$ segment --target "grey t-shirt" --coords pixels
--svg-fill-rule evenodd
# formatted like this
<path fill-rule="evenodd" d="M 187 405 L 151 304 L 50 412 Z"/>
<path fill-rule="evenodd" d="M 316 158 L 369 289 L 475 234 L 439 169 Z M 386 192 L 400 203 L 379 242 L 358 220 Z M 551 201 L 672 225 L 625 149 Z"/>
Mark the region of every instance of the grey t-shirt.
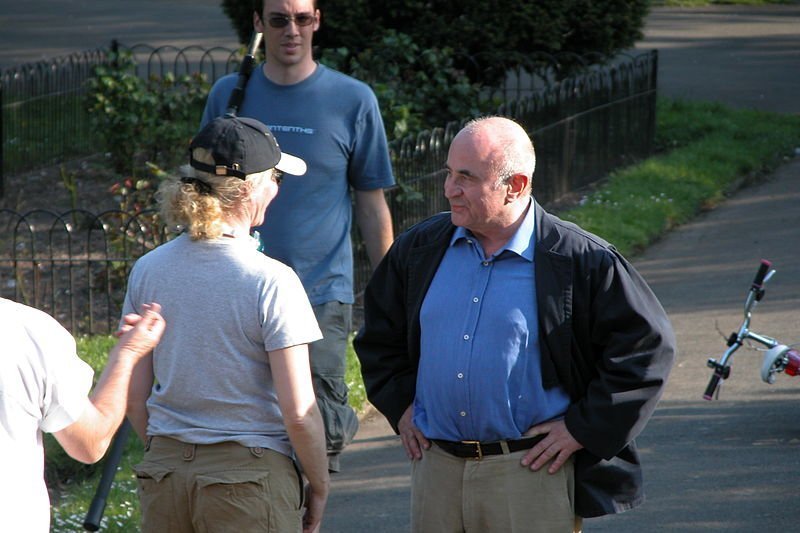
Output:
<path fill-rule="evenodd" d="M 131 271 L 123 313 L 140 312 L 142 303 L 157 302 L 166 321 L 166 330 L 153 355 L 155 382 L 147 404 L 149 418 L 147 435 L 167 436 L 186 442 L 200 444 L 234 441 L 246 446 L 268 448 L 291 456 L 292 451 L 279 408 L 267 352 L 319 340 L 321 334 L 307 297 L 297 276 L 289 267 L 258 252 L 250 238 L 226 238 L 192 241 L 187 235 L 182 235 L 140 258 Z"/>

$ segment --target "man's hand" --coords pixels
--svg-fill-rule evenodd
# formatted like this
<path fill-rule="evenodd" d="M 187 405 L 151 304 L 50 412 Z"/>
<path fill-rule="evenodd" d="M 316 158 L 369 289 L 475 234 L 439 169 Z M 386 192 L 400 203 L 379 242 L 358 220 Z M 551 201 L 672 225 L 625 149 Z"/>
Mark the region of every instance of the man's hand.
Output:
<path fill-rule="evenodd" d="M 327 495 L 322 496 L 314 492 L 310 484 L 306 484 L 305 489 L 305 510 L 303 518 L 303 533 L 319 533 L 322 521 L 322 517 L 327 500 Z"/>
<path fill-rule="evenodd" d="M 113 435 L 124 418 L 128 402 L 132 376 L 136 371 L 137 364 L 149 355 L 160 339 L 165 327 L 165 322 L 159 312 L 161 307 L 155 303 L 143 305 L 142 315 L 127 315 L 124 320 L 125 324 L 116 345 L 112 348 L 106 365 L 90 398 L 90 403 L 77 421 L 53 435 L 70 456 L 85 463 L 93 463 L 102 458 L 111 442 Z M 144 432 L 143 427 L 136 430 L 142 437 Z"/>
<path fill-rule="evenodd" d="M 547 436 L 526 453 L 522 460 L 522 466 L 529 466 L 531 470 L 536 471 L 552 460 L 548 473 L 555 474 L 559 469 L 575 451 L 584 448 L 569 432 L 563 420 L 556 420 L 533 426 L 524 433 L 524 437 L 532 437 L 537 435 L 546 434 Z"/>
<path fill-rule="evenodd" d="M 430 443 L 413 423 L 413 403 L 406 410 L 398 422 L 398 429 L 401 440 L 406 451 L 407 455 L 410 460 L 418 460 L 422 458 L 422 449 L 426 450 L 430 448 Z"/>
<path fill-rule="evenodd" d="M 139 356 L 147 355 L 158 343 L 165 327 L 165 322 L 160 314 L 161 306 L 157 303 L 143 304 L 142 315 L 132 314 L 125 315 L 123 319 L 124 325 L 114 334 L 119 340 L 116 348 L 121 352 L 127 352 Z"/>

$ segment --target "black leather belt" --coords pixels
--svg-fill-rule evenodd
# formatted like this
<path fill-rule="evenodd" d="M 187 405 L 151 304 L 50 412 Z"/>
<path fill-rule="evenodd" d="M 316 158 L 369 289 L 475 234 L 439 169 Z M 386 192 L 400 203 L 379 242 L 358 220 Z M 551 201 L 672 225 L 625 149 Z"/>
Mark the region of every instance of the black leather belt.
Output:
<path fill-rule="evenodd" d="M 508 453 L 530 449 L 539 442 L 544 439 L 545 435 L 537 435 L 537 436 L 515 440 L 501 441 L 486 443 L 482 443 L 478 441 L 462 441 L 458 442 L 435 439 L 430 440 L 446 452 L 460 458 L 475 459 L 480 460 L 483 456 L 499 455 L 504 453 L 502 442 L 506 442 Z"/>

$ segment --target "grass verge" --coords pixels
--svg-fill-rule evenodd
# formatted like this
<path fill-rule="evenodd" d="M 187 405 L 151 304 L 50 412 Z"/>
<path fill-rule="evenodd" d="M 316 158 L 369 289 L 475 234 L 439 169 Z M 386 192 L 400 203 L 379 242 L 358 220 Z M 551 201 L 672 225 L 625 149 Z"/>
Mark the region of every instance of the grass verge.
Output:
<path fill-rule="evenodd" d="M 579 205 L 559 214 L 614 243 L 622 253 L 629 256 L 644 248 L 671 228 L 690 219 L 700 211 L 712 207 L 744 182 L 762 176 L 790 157 L 800 145 L 800 116 L 787 116 L 755 111 L 734 110 L 721 105 L 661 99 L 658 105 L 657 143 L 659 154 L 637 164 L 615 172 L 594 192 L 583 198 Z M 52 532 L 79 532 L 101 472 L 99 467 L 79 467 L 73 473 L 74 463 L 53 442 L 47 449 L 48 472 L 58 469 L 59 477 L 49 485 L 58 487 L 60 496 L 53 508 Z M 132 437 L 112 488 L 102 526 L 104 531 L 114 532 L 137 531 L 139 520 L 135 479 L 131 466 L 141 460 L 142 447 L 137 438 Z M 362 411 L 367 403 L 358 361 L 351 346 L 348 351 L 346 380 L 350 389 L 350 404 Z M 114 338 L 96 337 L 78 340 L 79 354 L 99 372 Z"/>
<path fill-rule="evenodd" d="M 800 145 L 800 117 L 749 110 L 734 110 L 718 104 L 667 100 L 660 100 L 658 106 L 658 130 L 656 142 L 663 152 L 642 162 L 612 173 L 603 185 L 582 199 L 579 206 L 561 213 L 562 218 L 572 221 L 612 243 L 626 256 L 633 256 L 673 227 L 689 220 L 702 210 L 713 207 L 745 182 L 762 176 L 790 158 Z"/>

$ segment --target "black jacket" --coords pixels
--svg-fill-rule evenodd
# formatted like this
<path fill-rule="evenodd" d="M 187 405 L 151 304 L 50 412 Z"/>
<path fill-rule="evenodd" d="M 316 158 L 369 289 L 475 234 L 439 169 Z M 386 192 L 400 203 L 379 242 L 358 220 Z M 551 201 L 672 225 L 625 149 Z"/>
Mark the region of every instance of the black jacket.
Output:
<path fill-rule="evenodd" d="M 549 214 L 534 202 L 536 217 L 535 281 L 536 285 L 543 382 L 546 388 L 561 384 L 573 400 L 564 420 L 569 431 L 585 448 L 575 454 L 576 506 L 579 516 L 590 517 L 628 510 L 643 501 L 641 467 L 633 438 L 640 433 L 653 411 L 664 387 L 674 359 L 675 341 L 669 320 L 654 294 L 633 267 L 608 243 L 570 223 Z M 395 430 L 401 416 L 414 399 L 420 347 L 419 309 L 454 231 L 449 213 L 438 214 L 420 223 L 399 236 L 371 278 L 365 293 L 365 322 L 354 343 L 360 362 L 369 400 L 384 414 Z"/>

